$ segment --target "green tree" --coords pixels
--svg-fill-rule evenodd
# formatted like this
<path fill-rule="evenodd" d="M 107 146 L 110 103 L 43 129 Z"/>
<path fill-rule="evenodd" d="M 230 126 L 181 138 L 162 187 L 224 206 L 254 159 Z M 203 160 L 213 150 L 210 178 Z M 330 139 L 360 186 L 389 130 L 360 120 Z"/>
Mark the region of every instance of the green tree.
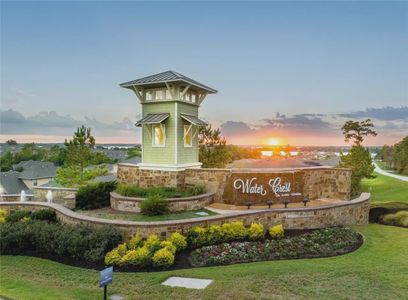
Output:
<path fill-rule="evenodd" d="M 0 164 L 1 172 L 6 172 L 11 170 L 14 163 L 14 157 L 11 151 L 7 151 L 4 155 L 0 156 Z"/>
<path fill-rule="evenodd" d="M 129 148 L 127 152 L 127 159 L 129 159 L 135 157 L 141 157 L 141 147 L 139 146 L 134 146 L 136 147 Z"/>
<path fill-rule="evenodd" d="M 221 133 L 219 129 L 212 129 L 211 125 L 209 125 L 200 128 L 199 137 L 199 160 L 203 165 L 201 166 L 208 168 L 221 168 L 225 167 L 227 163 L 231 161 L 231 154 L 228 150 L 226 144 L 226 139 L 223 137 L 221 137 Z"/>
<path fill-rule="evenodd" d="M 374 126 L 371 120 L 367 119 L 363 121 L 353 121 L 351 120 L 346 122 L 341 128 L 346 142 L 353 140 L 354 144 L 357 145 L 361 145 L 361 144 L 366 136 L 375 136 L 378 134 L 373 130 Z"/>
<path fill-rule="evenodd" d="M 345 141 L 353 140 L 354 143 L 348 155 L 342 156 L 338 167 L 349 168 L 352 170 L 351 181 L 351 191 L 354 196 L 360 192 L 360 183 L 362 178 L 371 178 L 374 170 L 374 167 L 370 153 L 368 149 L 362 146 L 365 137 L 370 135 L 375 136 L 378 134 L 373 130 L 374 126 L 370 119 L 361 122 L 355 121 L 348 121 L 343 125 L 342 130 L 345 137 Z"/>
<path fill-rule="evenodd" d="M 404 174 L 408 175 L 408 136 L 406 136 L 402 141 L 394 145 L 393 162 L 394 167 L 397 173 Z"/>
<path fill-rule="evenodd" d="M 74 134 L 72 139 L 68 141 L 66 139 L 64 144 L 66 148 L 65 165 L 79 168 L 80 172 L 80 177 L 83 178 L 83 169 L 90 164 L 92 157 L 92 150 L 95 145 L 95 138 L 91 134 L 91 128 L 87 128 L 82 125 Z"/>
<path fill-rule="evenodd" d="M 10 139 L 6 141 L 6 144 L 9 145 L 17 145 L 18 144 L 16 140 Z"/>

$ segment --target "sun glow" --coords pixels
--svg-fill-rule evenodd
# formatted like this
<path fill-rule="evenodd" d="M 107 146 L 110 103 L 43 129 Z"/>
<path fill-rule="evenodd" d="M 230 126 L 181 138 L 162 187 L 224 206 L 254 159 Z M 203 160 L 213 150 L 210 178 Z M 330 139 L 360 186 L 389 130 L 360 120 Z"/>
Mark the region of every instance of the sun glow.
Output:
<path fill-rule="evenodd" d="M 276 146 L 280 145 L 280 142 L 278 138 L 270 138 L 267 143 L 268 143 L 269 146 Z"/>

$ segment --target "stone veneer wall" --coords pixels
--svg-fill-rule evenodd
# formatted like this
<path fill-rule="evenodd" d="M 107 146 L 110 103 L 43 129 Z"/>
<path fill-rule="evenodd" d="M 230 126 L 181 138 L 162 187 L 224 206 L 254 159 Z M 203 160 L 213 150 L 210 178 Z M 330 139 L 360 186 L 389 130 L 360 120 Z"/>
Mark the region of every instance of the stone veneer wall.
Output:
<path fill-rule="evenodd" d="M 138 222 L 114 220 L 102 219 L 79 214 L 58 204 L 39 202 L 0 202 L 0 208 L 11 210 L 25 209 L 30 210 L 35 210 L 47 208 L 55 210 L 58 218 L 61 222 L 71 224 L 88 224 L 92 226 L 97 226 L 112 225 L 119 229 L 123 234 L 125 239 L 129 239 L 132 235 L 137 234 L 146 237 L 151 234 L 156 234 L 163 238 L 167 237 L 173 232 L 177 231 L 186 232 L 190 227 L 199 226 L 220 225 L 224 223 L 239 220 L 248 226 L 253 222 L 260 222 L 267 228 L 276 224 L 282 224 L 287 229 L 314 229 L 335 226 L 363 225 L 368 224 L 370 193 L 362 193 L 358 198 L 348 201 L 339 202 L 319 207 L 308 207 L 281 209 L 252 210 L 199 218 L 179 220 L 150 222 Z"/>
<path fill-rule="evenodd" d="M 183 171 L 172 171 L 140 170 L 136 165 L 126 164 L 120 164 L 118 167 L 118 182 L 138 185 L 147 187 L 154 186 L 165 186 L 180 187 L 192 185 L 197 185 L 204 186 L 207 192 L 215 193 L 215 202 L 222 202 L 222 197 L 224 193 L 224 189 L 232 173 L 237 172 L 269 173 L 273 173 L 298 170 L 304 173 L 303 195 L 307 195 L 310 199 L 325 198 L 346 200 L 350 200 L 351 190 L 351 170 L 349 169 L 326 167 L 316 167 L 281 170 L 263 169 L 213 169 L 209 168 L 193 169 L 187 169 Z"/>
<path fill-rule="evenodd" d="M 178 198 L 168 198 L 169 208 L 170 212 L 175 212 L 191 210 L 197 210 L 209 205 L 214 202 L 214 193 L 208 193 L 204 194 L 195 196 Z M 111 193 L 110 204 L 112 209 L 120 211 L 133 212 L 140 212 L 139 204 L 146 198 L 128 197 L 122 196 L 114 192 Z"/>
<path fill-rule="evenodd" d="M 51 193 L 52 191 L 53 198 L 53 202 L 64 206 L 70 208 L 75 208 L 76 201 L 75 199 L 75 195 L 78 190 L 77 188 L 54 187 L 36 187 L 33 189 L 34 195 L 34 201 L 42 201 L 47 202 L 46 195 L 50 189 Z"/>

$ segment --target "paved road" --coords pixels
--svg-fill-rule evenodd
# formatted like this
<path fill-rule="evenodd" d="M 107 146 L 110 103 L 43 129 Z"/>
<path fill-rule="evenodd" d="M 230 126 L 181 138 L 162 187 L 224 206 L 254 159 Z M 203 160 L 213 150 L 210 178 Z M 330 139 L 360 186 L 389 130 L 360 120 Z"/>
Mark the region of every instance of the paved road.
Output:
<path fill-rule="evenodd" d="M 392 173 L 386 171 L 380 168 L 376 162 L 373 162 L 375 167 L 375 172 L 376 172 L 383 175 L 395 178 L 403 181 L 408 182 L 408 176 L 405 176 Z"/>

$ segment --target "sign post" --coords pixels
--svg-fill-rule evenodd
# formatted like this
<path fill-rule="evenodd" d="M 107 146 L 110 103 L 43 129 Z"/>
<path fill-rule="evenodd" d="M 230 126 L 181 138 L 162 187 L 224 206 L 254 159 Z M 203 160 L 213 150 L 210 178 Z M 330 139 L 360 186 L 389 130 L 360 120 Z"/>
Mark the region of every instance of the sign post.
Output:
<path fill-rule="evenodd" d="M 107 285 L 111 283 L 112 283 L 113 273 L 113 267 L 108 267 L 101 271 L 100 272 L 100 281 L 99 283 L 100 287 L 104 286 L 104 300 L 107 300 Z"/>

